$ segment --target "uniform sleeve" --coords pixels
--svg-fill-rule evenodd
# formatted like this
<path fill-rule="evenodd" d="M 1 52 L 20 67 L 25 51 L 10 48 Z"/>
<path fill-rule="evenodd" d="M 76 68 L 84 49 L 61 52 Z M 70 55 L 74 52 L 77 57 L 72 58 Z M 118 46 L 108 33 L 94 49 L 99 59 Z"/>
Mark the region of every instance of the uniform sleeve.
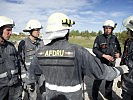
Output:
<path fill-rule="evenodd" d="M 93 49 L 93 53 L 99 58 L 101 58 L 103 54 L 99 49 L 100 49 L 99 41 L 99 37 L 97 36 L 94 42 Z"/>
<path fill-rule="evenodd" d="M 90 78 L 99 79 L 103 79 L 108 80 L 110 81 L 114 79 L 118 76 L 120 75 L 120 71 L 116 68 L 114 68 L 110 66 L 108 66 L 104 64 L 102 64 L 98 58 L 92 55 L 86 50 L 83 49 L 82 52 L 82 58 L 83 58 L 85 59 L 81 61 L 83 61 L 82 66 L 83 71 L 84 75 L 86 75 L 90 77 Z"/>
<path fill-rule="evenodd" d="M 120 53 L 121 56 L 121 49 L 120 44 L 117 37 L 116 36 L 115 42 L 116 40 L 117 49 L 117 53 Z"/>
<path fill-rule="evenodd" d="M 40 67 L 38 60 L 38 59 L 35 55 L 28 70 L 29 74 L 29 77 L 30 83 L 33 83 L 37 81 L 38 80 L 38 76 L 41 76 L 42 72 L 42 70 L 41 72 L 39 65 Z"/>
<path fill-rule="evenodd" d="M 124 49 L 122 57 L 120 64 L 120 65 L 124 65 L 125 64 L 126 66 L 125 56 L 126 58 L 127 54 L 126 48 L 128 39 L 127 39 L 124 44 Z"/>

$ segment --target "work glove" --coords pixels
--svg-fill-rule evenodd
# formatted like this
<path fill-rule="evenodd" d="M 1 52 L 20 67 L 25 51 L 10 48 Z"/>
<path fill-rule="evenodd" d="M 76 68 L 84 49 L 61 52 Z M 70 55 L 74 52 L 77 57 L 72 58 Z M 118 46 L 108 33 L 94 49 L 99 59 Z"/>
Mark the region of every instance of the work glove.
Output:
<path fill-rule="evenodd" d="M 123 75 L 125 73 L 129 73 L 129 69 L 127 65 L 121 65 L 120 67 L 123 71 Z"/>
<path fill-rule="evenodd" d="M 34 92 L 35 88 L 35 83 L 31 83 L 30 86 L 29 90 L 32 92 Z"/>

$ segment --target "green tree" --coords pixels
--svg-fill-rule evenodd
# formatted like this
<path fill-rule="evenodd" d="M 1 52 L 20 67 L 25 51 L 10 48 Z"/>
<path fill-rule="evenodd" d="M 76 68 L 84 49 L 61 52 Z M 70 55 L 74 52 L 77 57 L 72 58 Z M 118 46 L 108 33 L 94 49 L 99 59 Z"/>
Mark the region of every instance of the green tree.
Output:
<path fill-rule="evenodd" d="M 73 37 L 81 35 L 80 34 L 78 30 L 74 31 L 76 30 L 72 30 L 70 33 L 70 37 Z"/>
<path fill-rule="evenodd" d="M 101 35 L 102 34 L 102 30 L 99 30 L 98 33 L 98 35 Z"/>
<path fill-rule="evenodd" d="M 122 43 L 126 42 L 125 41 L 128 37 L 128 35 L 126 31 L 122 31 L 119 35 L 119 37 L 118 37 L 120 42 Z"/>

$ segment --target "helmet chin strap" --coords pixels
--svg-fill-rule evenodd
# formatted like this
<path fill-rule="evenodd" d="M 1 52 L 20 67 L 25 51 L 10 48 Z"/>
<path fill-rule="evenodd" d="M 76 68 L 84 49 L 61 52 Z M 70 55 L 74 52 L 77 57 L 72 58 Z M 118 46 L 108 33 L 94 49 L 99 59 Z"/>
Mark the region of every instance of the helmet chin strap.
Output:
<path fill-rule="evenodd" d="M 0 35 L 1 41 L 0 39 L 0 44 L 4 44 L 6 40 L 1 36 Z"/>
<path fill-rule="evenodd" d="M 34 38 L 35 38 L 35 40 L 39 38 L 37 37 L 36 37 L 31 34 L 30 35 Z"/>
<path fill-rule="evenodd" d="M 32 36 L 35 40 L 39 37 L 34 37 L 36 36 L 32 35 L 32 31 L 30 31 L 30 36 Z"/>
<path fill-rule="evenodd" d="M 2 36 L 3 32 L 4 31 L 0 29 L 0 39 L 1 37 L 3 41 L 4 40 L 5 42 L 5 40 Z"/>

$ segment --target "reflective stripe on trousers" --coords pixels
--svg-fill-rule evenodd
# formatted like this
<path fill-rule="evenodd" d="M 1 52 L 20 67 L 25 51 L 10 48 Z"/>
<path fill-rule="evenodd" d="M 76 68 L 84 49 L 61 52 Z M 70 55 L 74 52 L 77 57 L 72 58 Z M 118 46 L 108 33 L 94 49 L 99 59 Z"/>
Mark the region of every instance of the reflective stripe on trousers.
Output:
<path fill-rule="evenodd" d="M 0 74 L 0 78 L 4 78 L 7 77 L 7 72 L 2 73 Z M 18 70 L 11 70 L 11 73 L 12 75 L 18 73 Z"/>
<path fill-rule="evenodd" d="M 26 73 L 22 74 L 21 73 L 21 78 L 27 78 L 28 76 L 27 77 Z"/>
<path fill-rule="evenodd" d="M 25 62 L 25 63 L 27 66 L 31 64 L 31 62 Z"/>
<path fill-rule="evenodd" d="M 73 86 L 59 86 L 51 84 L 50 84 L 46 82 L 46 84 L 45 84 L 48 89 L 53 90 L 60 92 L 62 92 L 66 93 L 79 91 L 82 87 L 82 84 L 80 84 Z"/>

